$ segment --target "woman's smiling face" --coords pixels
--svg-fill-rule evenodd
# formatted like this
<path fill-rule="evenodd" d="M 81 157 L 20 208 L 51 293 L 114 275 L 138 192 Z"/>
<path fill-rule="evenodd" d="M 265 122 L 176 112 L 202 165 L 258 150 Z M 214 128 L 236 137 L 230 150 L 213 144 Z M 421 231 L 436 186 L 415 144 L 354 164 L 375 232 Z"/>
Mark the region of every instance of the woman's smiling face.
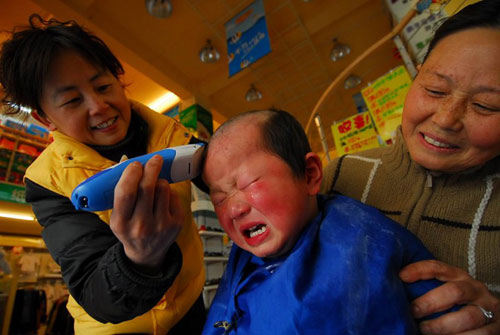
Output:
<path fill-rule="evenodd" d="M 457 172 L 481 165 L 494 158 L 500 154 L 500 30 L 484 28 L 476 28 L 455 33 L 444 38 L 438 43 L 421 68 L 406 98 L 402 124 L 403 136 L 411 156 L 417 163 L 430 170 L 445 172 Z"/>
<path fill-rule="evenodd" d="M 129 126 L 131 115 L 130 106 L 121 83 L 107 70 L 99 69 L 76 52 L 63 49 L 54 59 L 51 64 L 43 86 L 40 104 L 44 115 L 39 114 L 38 118 L 52 130 L 57 130 L 83 143 L 93 145 L 112 145 L 117 143 L 125 137 Z"/>

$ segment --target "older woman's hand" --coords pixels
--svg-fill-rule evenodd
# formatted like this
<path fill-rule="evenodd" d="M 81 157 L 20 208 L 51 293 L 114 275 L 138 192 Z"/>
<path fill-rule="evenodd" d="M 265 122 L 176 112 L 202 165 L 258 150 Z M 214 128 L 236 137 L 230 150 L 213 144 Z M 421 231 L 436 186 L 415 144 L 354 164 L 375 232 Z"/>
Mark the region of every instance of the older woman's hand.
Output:
<path fill-rule="evenodd" d="M 458 311 L 449 313 L 435 319 L 421 322 L 420 327 L 423 334 L 487 335 L 500 335 L 500 301 L 492 295 L 484 284 L 472 278 L 466 271 L 435 260 L 430 260 L 413 263 L 407 266 L 400 272 L 400 278 L 405 282 L 411 283 L 420 280 L 435 278 L 446 283 L 423 295 L 412 302 L 412 309 L 414 316 L 418 319 L 439 311 L 443 311 L 455 305 L 466 305 Z M 494 319 L 490 323 L 478 306 L 482 306 L 485 310 L 494 312 Z"/>

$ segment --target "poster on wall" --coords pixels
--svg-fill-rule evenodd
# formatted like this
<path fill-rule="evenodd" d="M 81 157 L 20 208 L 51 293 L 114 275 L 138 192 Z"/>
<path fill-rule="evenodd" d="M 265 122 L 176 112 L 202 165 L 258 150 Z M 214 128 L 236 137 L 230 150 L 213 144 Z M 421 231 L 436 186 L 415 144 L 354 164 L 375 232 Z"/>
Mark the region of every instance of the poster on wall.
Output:
<path fill-rule="evenodd" d="M 232 76 L 264 56 L 271 52 L 270 41 L 266 23 L 263 0 L 256 0 L 233 18 L 225 24 L 229 69 L 229 76 Z"/>
<path fill-rule="evenodd" d="M 402 32 L 403 37 L 407 43 L 412 54 L 417 63 L 422 63 L 424 57 L 427 51 L 428 45 L 434 33 L 444 20 L 466 6 L 480 0 L 427 0 L 422 2 L 424 8 L 429 7 L 414 16 L 404 28 Z M 398 23 L 409 11 L 414 2 L 410 0 L 386 0 L 386 3 L 391 13 Z"/>
<path fill-rule="evenodd" d="M 380 146 L 375 128 L 372 122 L 369 112 L 365 112 L 347 118 L 332 125 L 332 131 L 335 143 L 335 147 L 339 156 L 349 153 L 352 153 L 378 147 Z"/>
<path fill-rule="evenodd" d="M 388 142 L 394 137 L 397 128 L 401 122 L 401 117 L 406 96 L 412 82 L 411 78 L 405 67 L 402 65 L 393 69 L 389 72 L 376 80 L 361 91 L 361 93 L 368 107 L 369 112 L 374 120 L 377 131 L 383 141 Z"/>

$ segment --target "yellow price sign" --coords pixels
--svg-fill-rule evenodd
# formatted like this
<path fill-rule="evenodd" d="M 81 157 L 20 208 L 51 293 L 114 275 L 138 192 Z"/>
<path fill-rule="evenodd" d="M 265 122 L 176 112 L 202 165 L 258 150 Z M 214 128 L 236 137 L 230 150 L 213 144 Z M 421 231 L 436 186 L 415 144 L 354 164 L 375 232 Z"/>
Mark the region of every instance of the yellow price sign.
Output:
<path fill-rule="evenodd" d="M 393 133 L 401 122 L 401 117 L 406 96 L 412 82 L 411 78 L 404 66 L 399 66 L 383 76 L 379 78 L 369 86 L 365 88 L 361 91 L 363 97 L 375 123 L 378 133 L 385 142 L 391 138 Z"/>
<path fill-rule="evenodd" d="M 369 112 L 365 112 L 363 113 L 352 116 L 332 125 L 332 131 L 337 151 L 339 155 L 356 152 L 368 149 L 375 148 L 380 146 L 374 126 L 370 117 Z"/>

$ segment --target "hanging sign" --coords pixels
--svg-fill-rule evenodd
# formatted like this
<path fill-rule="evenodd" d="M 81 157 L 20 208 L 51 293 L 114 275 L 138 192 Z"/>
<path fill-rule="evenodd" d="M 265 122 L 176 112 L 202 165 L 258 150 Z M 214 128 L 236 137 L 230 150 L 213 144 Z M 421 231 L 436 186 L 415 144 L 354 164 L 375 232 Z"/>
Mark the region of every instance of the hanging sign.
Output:
<path fill-rule="evenodd" d="M 356 152 L 378 147 L 380 146 L 375 128 L 370 117 L 369 112 L 364 112 L 345 119 L 332 125 L 332 131 L 335 142 L 336 149 L 339 156 L 344 154 Z"/>
<path fill-rule="evenodd" d="M 386 142 L 392 138 L 396 129 L 401 122 L 401 117 L 406 96 L 412 81 L 405 67 L 402 65 L 392 70 L 388 73 L 379 78 L 369 86 L 365 88 L 361 91 L 375 124 L 377 130 L 382 139 Z"/>
<path fill-rule="evenodd" d="M 240 71 L 264 56 L 268 54 L 271 50 L 270 41 L 265 18 L 265 12 L 262 0 L 256 0 L 233 18 L 225 24 L 228 51 L 229 71 L 229 77 Z"/>
<path fill-rule="evenodd" d="M 407 43 L 417 63 L 422 63 L 428 48 L 429 43 L 438 27 L 448 18 L 467 5 L 477 2 L 479 0 L 423 0 L 417 4 L 418 13 L 414 16 L 404 28 L 402 32 L 402 37 Z M 410 10 L 415 5 L 415 1 L 405 0 L 386 0 L 386 5 L 396 21 L 399 22 Z"/>

